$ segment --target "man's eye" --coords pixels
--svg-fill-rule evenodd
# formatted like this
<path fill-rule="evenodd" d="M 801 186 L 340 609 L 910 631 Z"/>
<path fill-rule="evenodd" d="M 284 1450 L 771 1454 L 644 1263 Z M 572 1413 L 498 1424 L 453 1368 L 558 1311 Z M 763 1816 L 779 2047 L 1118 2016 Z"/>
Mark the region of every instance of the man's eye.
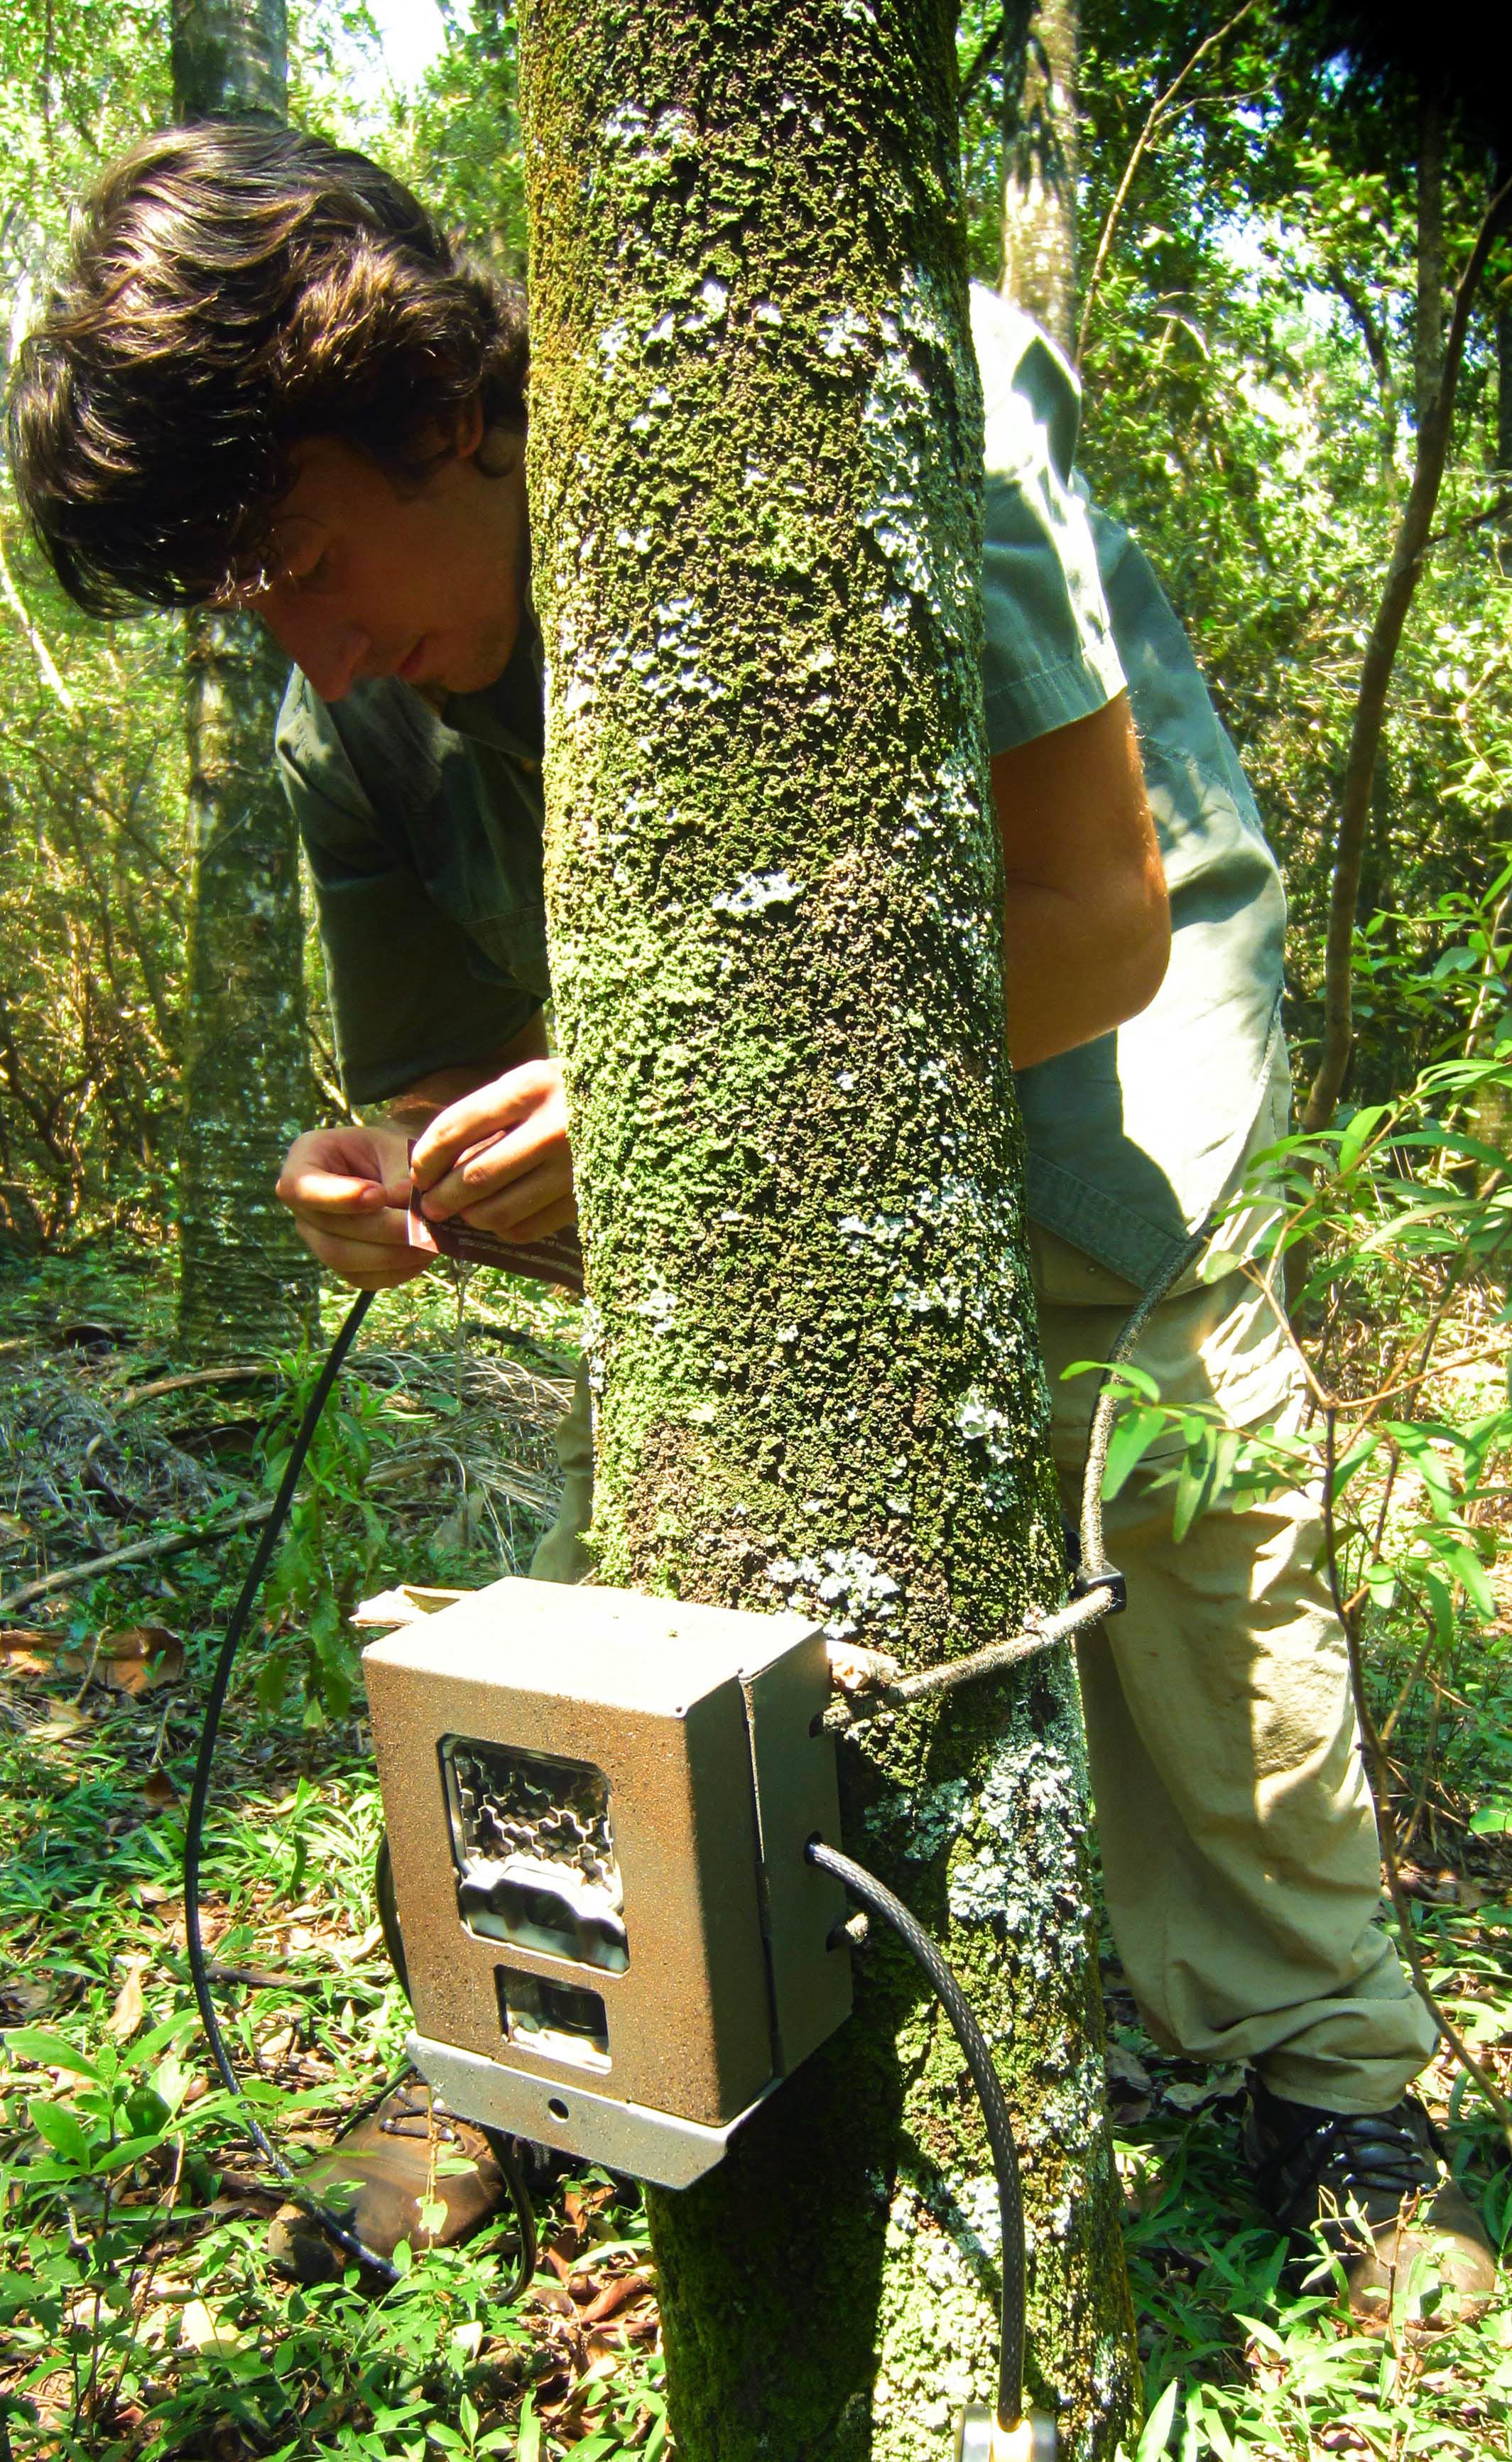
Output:
<path fill-rule="evenodd" d="M 290 576 L 295 589 L 302 592 L 317 589 L 330 581 L 331 555 L 328 550 L 322 551 L 314 563 Z"/>

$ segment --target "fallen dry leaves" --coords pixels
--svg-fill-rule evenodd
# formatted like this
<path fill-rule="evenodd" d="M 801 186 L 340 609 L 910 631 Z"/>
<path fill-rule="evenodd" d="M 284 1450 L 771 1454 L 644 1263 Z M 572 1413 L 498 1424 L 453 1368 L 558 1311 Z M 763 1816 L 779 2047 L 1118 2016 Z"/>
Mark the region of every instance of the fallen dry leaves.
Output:
<path fill-rule="evenodd" d="M 598 2214 L 613 2201 L 614 2192 L 606 2186 L 580 2192 L 570 2189 L 563 2199 L 567 2225 L 545 2247 L 533 2299 L 540 2320 L 540 2337 L 556 2364 L 537 2385 L 538 2415 L 559 2438 L 572 2436 L 595 2386 L 614 2373 L 617 2359 L 629 2345 L 655 2345 L 659 2328 L 653 2271 L 617 2244 L 598 2263 L 593 2254 L 602 2235 Z"/>
<path fill-rule="evenodd" d="M 133 1956 L 125 1961 L 127 1971 L 124 1981 L 115 2002 L 106 2031 L 115 2041 L 122 2044 L 138 2032 L 143 2022 L 144 2013 L 142 1973 L 147 1961 L 144 1956 Z"/>
<path fill-rule="evenodd" d="M 0 1675 L 23 1682 L 55 1675 L 79 1681 L 82 1690 L 95 1683 L 135 1698 L 182 1678 L 185 1665 L 183 1640 L 160 1624 L 141 1624 L 104 1631 L 91 1644 L 80 1647 L 63 1628 L 13 1627 L 0 1631 Z"/>

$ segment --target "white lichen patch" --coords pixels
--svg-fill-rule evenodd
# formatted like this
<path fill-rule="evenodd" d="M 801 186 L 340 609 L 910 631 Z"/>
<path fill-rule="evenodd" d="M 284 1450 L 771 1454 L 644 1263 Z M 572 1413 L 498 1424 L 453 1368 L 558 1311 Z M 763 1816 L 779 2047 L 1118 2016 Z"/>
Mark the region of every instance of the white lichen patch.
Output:
<path fill-rule="evenodd" d="M 643 106 L 633 100 L 621 101 L 601 122 L 601 136 L 605 148 L 621 159 L 629 158 L 638 169 L 664 169 L 697 146 L 697 128 L 689 113 L 676 106 L 664 108 L 653 119 Z"/>
<path fill-rule="evenodd" d="M 797 1560 L 779 1555 L 767 1568 L 765 1577 L 769 1586 L 787 1594 L 800 1586 L 816 1589 L 823 1573 L 816 1560 L 807 1555 Z"/>
<path fill-rule="evenodd" d="M 912 1860 L 926 1864 L 944 1851 L 961 1834 L 971 1811 L 972 1792 L 966 1780 L 952 1778 L 908 1794 L 894 1795 L 870 1807 L 863 1818 L 863 1827 L 891 1852 L 901 1850 Z"/>
<path fill-rule="evenodd" d="M 889 2208 L 887 2288 L 874 2405 L 877 2454 L 917 2454 L 918 2428 L 943 2438 L 955 2412 L 990 2386 L 995 2311 L 985 2269 L 989 2263 L 958 2193 L 975 2192 L 975 2181 L 918 2180 L 902 2175 Z M 973 2193 L 970 2214 L 974 2218 L 978 2203 Z"/>
<path fill-rule="evenodd" d="M 893 312 L 879 320 L 883 347 L 875 361 L 861 421 L 874 473 L 871 500 L 858 516 L 886 558 L 895 589 L 881 610 L 883 622 L 899 631 L 899 597 L 905 619 L 911 601 L 927 610 L 955 646 L 975 640 L 978 623 L 977 578 L 952 513 L 957 482 L 943 402 L 923 368 L 951 372 L 950 393 L 969 397 L 976 378 L 968 343 L 956 334 L 951 318 L 932 306 L 918 277 L 907 275 Z"/>
<path fill-rule="evenodd" d="M 766 1581 L 783 1595 L 788 1608 L 822 1622 L 826 1638 L 837 1642 L 853 1639 L 863 1628 L 885 1622 L 895 1615 L 901 1593 L 897 1579 L 868 1551 L 855 1546 L 824 1548 L 817 1556 L 777 1557 L 767 1568 Z"/>
<path fill-rule="evenodd" d="M 825 358 L 837 361 L 858 358 L 869 344 L 870 329 L 867 319 L 848 305 L 819 329 L 818 337 Z"/>
<path fill-rule="evenodd" d="M 867 1219 L 853 1214 L 842 1218 L 836 1228 L 847 1241 L 871 1244 L 885 1249 L 896 1247 L 908 1232 L 910 1225 L 908 1216 L 900 1214 L 879 1213 Z"/>
<path fill-rule="evenodd" d="M 904 1313 L 920 1318 L 937 1315 L 954 1321 L 961 1317 L 964 1305 L 964 1294 L 960 1284 L 952 1280 L 939 1279 L 923 1285 L 910 1283 L 899 1286 L 893 1295 L 892 1305 Z"/>
<path fill-rule="evenodd" d="M 794 907 L 804 895 L 803 885 L 793 881 L 786 871 L 762 875 L 748 874 L 742 876 L 733 890 L 717 893 L 710 902 L 712 911 L 737 918 L 745 918 L 774 908 L 783 909 Z"/>
<path fill-rule="evenodd" d="M 1011 1421 L 1007 1415 L 974 1389 L 961 1399 L 957 1412 L 957 1429 L 963 1441 L 969 1444 L 982 1443 L 992 1460 L 1001 1463 L 1012 1459 L 1017 1452 Z"/>
<path fill-rule="evenodd" d="M 1003 2243 L 1001 2203 L 996 2178 L 990 2173 L 969 2177 L 960 2185 L 957 2197 L 958 2210 L 974 2247 L 982 2256 L 995 2260 L 1001 2252 Z"/>
<path fill-rule="evenodd" d="M 578 679 L 594 692 L 605 682 L 620 680 L 636 684 L 653 701 L 663 704 L 678 696 L 705 705 L 727 698 L 727 687 L 706 673 L 702 661 L 707 624 L 702 612 L 692 599 L 681 596 L 659 603 L 653 611 L 651 638 L 636 637 L 624 632 L 613 637 L 596 657 L 581 652 L 575 665 Z"/>
<path fill-rule="evenodd" d="M 637 103 L 629 100 L 618 103 L 602 123 L 601 138 L 605 145 L 615 147 L 642 144 L 649 137 L 652 124 L 650 115 Z"/>
<path fill-rule="evenodd" d="M 654 1334 L 664 1335 L 672 1331 L 678 1313 L 678 1305 L 675 1295 L 659 1283 L 640 1300 L 635 1304 L 636 1313 L 643 1317 Z"/>
<path fill-rule="evenodd" d="M 1075 1942 L 1089 1915 L 1077 1856 L 1084 1830 L 1082 1777 L 1071 1759 L 1041 1739 L 1012 1732 L 999 1739 L 949 1874 L 947 1896 L 952 1916 L 963 1925 L 993 1925 L 1014 1942 L 1021 1967 L 1043 1983 L 1060 1974 L 1068 1944 Z"/>

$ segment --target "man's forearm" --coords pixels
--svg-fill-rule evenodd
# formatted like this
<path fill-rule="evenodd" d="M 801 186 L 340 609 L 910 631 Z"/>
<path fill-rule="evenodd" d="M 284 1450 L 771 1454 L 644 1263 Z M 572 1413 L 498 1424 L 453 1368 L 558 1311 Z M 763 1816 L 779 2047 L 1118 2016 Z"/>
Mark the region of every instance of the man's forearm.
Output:
<path fill-rule="evenodd" d="M 1163 980 L 1169 942 L 1163 884 L 1156 876 L 1142 896 L 1137 882 L 1121 881 L 1118 895 L 1102 902 L 1085 893 L 1077 898 L 1039 883 L 1008 882 L 1004 912 L 1004 967 L 1009 1052 L 1014 1069 L 1024 1069 L 1085 1044 L 1124 1024 L 1149 1004 Z"/>
<path fill-rule="evenodd" d="M 1157 839 L 1146 798 L 1138 746 L 1126 694 L 1100 710 L 992 758 L 992 786 L 1004 866 L 1004 944 L 1009 1049 L 1014 1068 L 1026 1068 L 1109 1032 L 1146 1007 L 1160 986 L 1169 954 L 1171 918 Z"/>

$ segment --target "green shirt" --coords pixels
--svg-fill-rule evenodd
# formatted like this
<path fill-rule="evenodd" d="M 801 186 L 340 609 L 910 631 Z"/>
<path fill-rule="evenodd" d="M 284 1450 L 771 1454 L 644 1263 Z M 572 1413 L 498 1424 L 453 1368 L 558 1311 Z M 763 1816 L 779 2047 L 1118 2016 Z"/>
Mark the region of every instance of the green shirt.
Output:
<path fill-rule="evenodd" d="M 1032 321 L 989 292 L 973 287 L 971 314 L 986 410 L 983 668 L 989 744 L 998 752 L 1092 712 L 1111 697 L 1108 630 L 1127 685 L 1171 899 L 1172 959 L 1156 1000 L 1118 1031 L 1018 1074 L 1028 1150 L 1028 1206 L 1035 1220 L 1142 1287 L 1241 1177 L 1253 1136 L 1269 1137 L 1267 1089 L 1285 1050 L 1281 1023 L 1285 901 L 1252 795 L 1181 628 L 1142 552 L 1120 526 L 1091 507 L 1072 469 L 1081 405 L 1075 375 Z"/>
<path fill-rule="evenodd" d="M 973 324 L 986 412 L 983 678 L 990 748 L 1006 749 L 1092 713 L 1128 685 L 1172 896 L 1174 953 L 1161 994 L 1131 1026 L 1021 1073 L 1031 1215 L 1134 1283 L 1145 1284 L 1238 1175 L 1278 1047 L 1284 897 L 1250 795 L 1180 628 L 1134 542 L 1087 505 L 1072 472 L 1080 402 L 1074 376 L 1033 323 L 985 291 L 973 291 Z M 313 874 L 340 1068 L 352 1101 L 376 1104 L 441 1067 L 491 1059 L 550 995 L 542 882 L 541 696 L 535 643 L 526 640 L 489 692 L 448 699 L 440 714 L 396 680 L 360 685 L 328 707 L 295 671 L 280 714 L 276 749 Z"/>

